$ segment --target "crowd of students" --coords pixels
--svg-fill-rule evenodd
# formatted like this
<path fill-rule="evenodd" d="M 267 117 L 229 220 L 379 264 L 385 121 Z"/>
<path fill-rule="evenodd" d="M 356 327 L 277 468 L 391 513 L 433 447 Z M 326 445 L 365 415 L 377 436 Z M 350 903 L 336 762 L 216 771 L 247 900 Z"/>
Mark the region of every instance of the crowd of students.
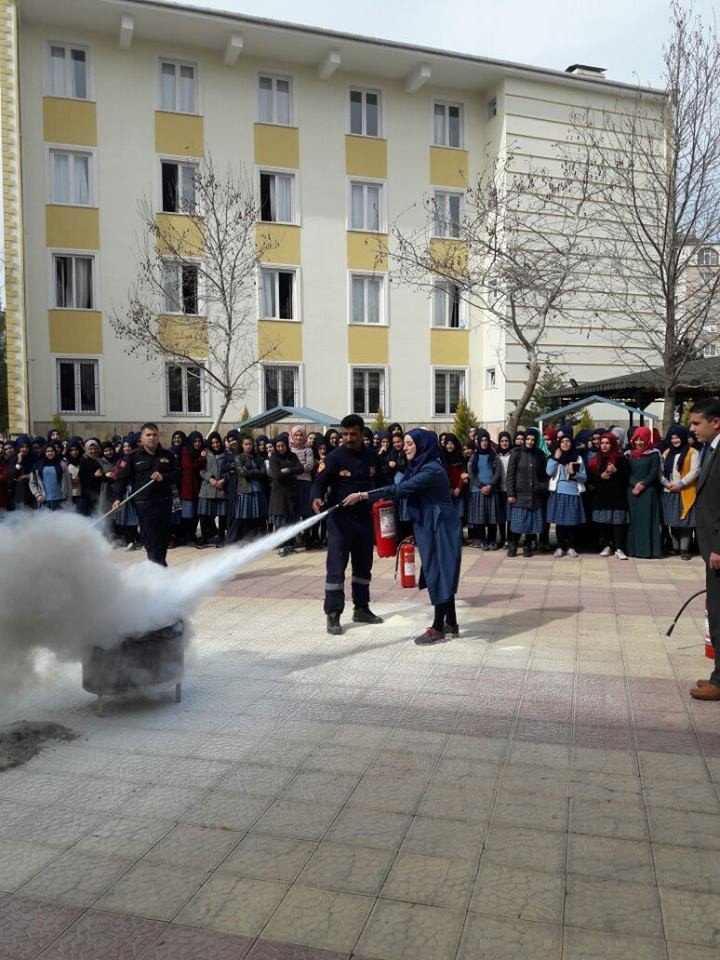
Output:
<path fill-rule="evenodd" d="M 662 441 L 658 433 L 642 426 L 630 432 L 620 427 L 574 432 L 572 427 L 520 430 L 513 436 L 503 430 L 494 442 L 487 430 L 472 427 L 466 443 L 449 433 L 440 435 L 440 444 L 453 502 L 466 532 L 466 542 L 483 550 L 506 548 L 509 556 L 516 556 L 521 543 L 525 557 L 554 549 L 554 556 L 578 557 L 581 551 L 598 551 L 601 556 L 655 558 L 674 551 L 689 560 L 694 549 L 694 504 L 701 454 L 689 429 L 675 424 Z M 219 546 L 253 537 L 311 515 L 311 484 L 328 453 L 342 442 L 339 431 L 309 432 L 297 425 L 275 437 L 248 436 L 231 429 L 226 435 L 174 432 L 169 449 L 178 461 L 180 479 L 174 492 L 172 545 Z M 137 434 L 105 441 L 76 437 L 64 442 L 56 429 L 45 438 L 22 436 L 4 443 L 0 460 L 0 511 L 71 508 L 86 516 L 100 516 L 111 509 L 119 464 L 138 445 Z M 364 443 L 377 449 L 382 468 L 377 485 L 398 484 L 406 469 L 402 425 L 393 423 L 388 431 L 365 430 Z M 107 535 L 130 551 L 139 547 L 138 520 L 131 500 L 106 521 Z M 305 533 L 301 543 L 289 543 L 278 552 L 284 556 L 301 546 L 309 550 L 324 546 L 326 533 L 322 524 Z M 401 535 L 412 533 L 406 506 L 401 498 L 396 501 Z M 556 543 L 550 547 L 550 526 L 555 525 Z"/>

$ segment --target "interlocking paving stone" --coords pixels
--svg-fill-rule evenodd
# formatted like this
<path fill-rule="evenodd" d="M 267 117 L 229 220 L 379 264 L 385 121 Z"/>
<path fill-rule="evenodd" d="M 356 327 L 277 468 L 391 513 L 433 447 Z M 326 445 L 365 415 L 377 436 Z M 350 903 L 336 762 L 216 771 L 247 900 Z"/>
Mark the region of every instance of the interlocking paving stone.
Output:
<path fill-rule="evenodd" d="M 163 929 L 164 923 L 94 911 L 89 911 L 80 918 L 42 954 L 43 960 L 127 960 L 141 956 Z"/>
<path fill-rule="evenodd" d="M 562 928 L 558 925 L 527 922 L 523 920 L 491 917 L 473 913 L 468 915 L 460 948 L 457 955 L 459 960 L 560 960 L 562 952 Z"/>
<path fill-rule="evenodd" d="M 289 892 L 263 931 L 263 936 L 272 940 L 294 942 L 318 948 L 343 952 L 350 952 L 357 940 L 373 905 L 373 898 L 303 886 L 298 882 Z"/>
<path fill-rule="evenodd" d="M 0 903 L 0 948 L 11 960 L 32 960 L 40 951 L 54 940 L 77 919 L 81 911 L 70 907 L 47 903 L 19 897 L 14 897 Z"/>
<path fill-rule="evenodd" d="M 287 885 L 217 873 L 209 879 L 176 918 L 179 923 L 194 926 L 200 926 L 220 932 L 254 936 L 259 934 L 289 889 Z"/>
<path fill-rule="evenodd" d="M 187 867 L 169 866 L 141 861 L 133 866 L 109 891 L 96 905 L 98 909 L 154 919 L 170 920 L 200 887 L 206 877 L 206 872 L 198 866 Z"/>
<path fill-rule="evenodd" d="M 166 925 L 160 935 L 146 953 L 142 954 L 143 960 L 218 960 L 243 960 L 253 943 L 253 938 L 222 934 L 200 929 L 185 927 L 175 924 Z"/>
<path fill-rule="evenodd" d="M 482 863 L 474 888 L 469 910 L 480 913 L 524 920 L 558 923 L 562 920 L 565 884 L 564 877 L 523 868 L 509 867 L 492 862 Z"/>
<path fill-rule="evenodd" d="M 357 954 L 370 958 L 376 957 L 385 960 L 453 960 L 462 927 L 464 915 L 462 911 L 431 906 L 385 900 L 378 900 L 356 947 Z"/>

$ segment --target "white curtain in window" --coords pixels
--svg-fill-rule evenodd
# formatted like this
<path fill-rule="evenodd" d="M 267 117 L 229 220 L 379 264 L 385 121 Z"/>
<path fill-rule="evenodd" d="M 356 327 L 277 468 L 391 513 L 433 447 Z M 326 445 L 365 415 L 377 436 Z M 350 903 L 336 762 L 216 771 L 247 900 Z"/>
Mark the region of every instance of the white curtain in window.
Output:
<path fill-rule="evenodd" d="M 71 307 L 73 304 L 72 291 L 72 261 L 70 257 L 57 256 L 55 259 L 55 266 L 56 306 L 61 308 L 66 307 Z"/>
<path fill-rule="evenodd" d="M 194 208 L 195 202 L 195 179 L 196 171 L 194 166 L 190 165 L 183 165 L 180 169 L 180 190 L 181 210 L 190 211 Z"/>
<path fill-rule="evenodd" d="M 178 110 L 185 113 L 195 113 L 195 72 L 193 67 L 184 65 L 180 67 L 179 97 Z"/>
<path fill-rule="evenodd" d="M 369 186 L 366 189 L 367 195 L 366 230 L 379 231 L 380 225 L 380 186 Z"/>
<path fill-rule="evenodd" d="M 434 104 L 434 131 L 433 140 L 436 145 L 445 145 L 445 107 L 441 104 Z"/>
<path fill-rule="evenodd" d="M 55 151 L 51 151 L 52 199 L 54 203 L 70 203 L 70 167 L 68 154 Z"/>
<path fill-rule="evenodd" d="M 179 311 L 179 298 L 178 294 L 179 282 L 179 265 L 174 263 L 167 262 L 163 262 L 161 269 L 161 285 L 163 293 L 163 311 L 170 313 L 174 313 Z"/>
<path fill-rule="evenodd" d="M 292 177 L 279 175 L 274 178 L 275 196 L 275 220 L 283 222 L 292 222 Z M 272 185 L 271 187 L 271 203 L 272 201 Z"/>
<path fill-rule="evenodd" d="M 380 322 L 380 286 L 381 282 L 377 279 L 373 278 L 367 278 L 367 322 L 376 324 Z"/>
<path fill-rule="evenodd" d="M 365 323 L 365 279 L 362 277 L 352 277 L 352 315 L 353 323 Z"/>
<path fill-rule="evenodd" d="M 275 317 L 277 314 L 276 291 L 276 272 L 267 270 L 262 272 L 262 313 L 263 317 Z"/>
<path fill-rule="evenodd" d="M 173 112 L 176 108 L 175 79 L 175 65 L 171 63 L 162 63 L 161 70 L 161 109 Z"/>
<path fill-rule="evenodd" d="M 86 155 L 76 155 L 74 158 L 73 168 L 74 190 L 73 202 L 80 205 L 88 205 L 90 201 L 89 172 L 89 157 Z"/>
<path fill-rule="evenodd" d="M 460 147 L 460 109 L 456 106 L 448 106 L 448 145 L 452 147 Z"/>
<path fill-rule="evenodd" d="M 75 306 L 79 309 L 93 309 L 92 276 L 92 259 L 88 257 L 77 257 L 75 260 Z"/>
<path fill-rule="evenodd" d="M 259 81 L 259 118 L 260 122 L 270 123 L 273 122 L 273 83 L 272 78 L 266 77 L 261 77 Z"/>
<path fill-rule="evenodd" d="M 449 235 L 454 238 L 460 237 L 460 212 L 461 198 L 459 194 L 452 194 L 448 196 L 449 214 Z"/>
<path fill-rule="evenodd" d="M 87 99 L 88 94 L 87 85 L 86 55 L 84 50 L 74 49 L 71 51 L 72 81 L 72 96 L 82 99 Z"/>
<path fill-rule="evenodd" d="M 351 188 L 351 221 L 350 226 L 354 229 L 364 229 L 364 189 L 362 185 L 358 184 L 353 184 Z"/>
<path fill-rule="evenodd" d="M 277 111 L 276 122 L 280 124 L 290 125 L 290 84 L 288 80 L 278 79 L 276 82 L 276 107 Z"/>
<path fill-rule="evenodd" d="M 52 46 L 50 53 L 50 74 L 49 78 L 50 92 L 52 96 L 62 97 L 66 96 L 65 48 L 60 46 Z"/>
<path fill-rule="evenodd" d="M 433 311 L 432 322 L 434 327 L 443 327 L 447 325 L 447 294 L 445 288 L 440 284 L 436 284 L 433 289 Z"/>

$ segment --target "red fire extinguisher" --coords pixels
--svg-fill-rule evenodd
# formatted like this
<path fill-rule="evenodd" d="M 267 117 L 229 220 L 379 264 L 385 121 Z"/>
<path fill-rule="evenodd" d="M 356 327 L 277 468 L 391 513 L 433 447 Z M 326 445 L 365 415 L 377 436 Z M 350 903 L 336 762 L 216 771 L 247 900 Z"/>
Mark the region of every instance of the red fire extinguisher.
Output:
<path fill-rule="evenodd" d="M 398 564 L 400 572 L 400 580 L 402 588 L 414 588 L 416 585 L 415 543 L 412 537 L 402 541 L 399 547 L 398 556 Z"/>
<path fill-rule="evenodd" d="M 389 500 L 379 500 L 372 505 L 372 511 L 376 549 L 379 557 L 384 558 L 395 556 L 397 549 L 397 530 L 394 503 Z"/>

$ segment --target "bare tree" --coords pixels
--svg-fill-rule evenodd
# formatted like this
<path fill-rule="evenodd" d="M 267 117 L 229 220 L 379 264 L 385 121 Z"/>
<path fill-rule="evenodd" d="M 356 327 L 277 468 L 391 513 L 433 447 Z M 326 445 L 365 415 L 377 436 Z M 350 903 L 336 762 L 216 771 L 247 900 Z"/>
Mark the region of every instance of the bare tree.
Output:
<path fill-rule="evenodd" d="M 461 203 L 451 207 L 446 195 L 425 199 L 426 222 L 420 229 L 408 230 L 399 223 L 393 226 L 389 254 L 392 269 L 401 280 L 445 300 L 449 325 L 458 326 L 460 299 L 479 312 L 470 323 L 494 323 L 504 339 L 505 351 L 519 348 L 525 359 L 527 374 L 523 390 L 506 424 L 514 432 L 532 396 L 544 366 L 558 357 L 550 342 L 551 331 L 573 326 L 576 330 L 593 320 L 579 305 L 585 296 L 592 267 L 589 256 L 590 240 L 586 208 L 592 195 L 594 181 L 588 152 L 558 158 L 559 170 L 523 168 L 512 154 L 494 161 L 466 191 Z"/>
<path fill-rule="evenodd" d="M 265 343 L 258 350 L 257 311 L 257 273 L 263 254 L 276 245 L 269 235 L 258 234 L 259 206 L 250 180 L 230 169 L 219 176 L 210 157 L 200 167 L 189 184 L 177 186 L 176 208 L 182 216 L 160 216 L 147 199 L 139 206 L 142 229 L 138 259 L 138 278 L 129 292 L 126 308 L 111 313 L 110 322 L 129 355 L 161 360 L 185 367 L 187 377 L 200 388 L 203 377 L 219 398 L 211 430 L 217 430 L 230 405 L 243 398 L 254 379 L 258 364 L 273 353 L 273 344 Z"/>
<path fill-rule="evenodd" d="M 628 368 L 662 369 L 664 429 L 672 423 L 686 365 L 701 356 L 714 315 L 717 321 L 720 271 L 703 270 L 703 250 L 720 239 L 720 47 L 714 26 L 705 24 L 677 0 L 670 4 L 671 36 L 663 51 L 664 97 L 639 90 L 636 98 L 606 112 L 599 125 L 587 115 L 574 118 L 576 141 L 591 151 L 603 184 L 602 203 L 605 237 L 596 241 L 597 272 L 610 278 L 601 295 L 602 309 L 614 313 L 617 322 L 603 325 L 619 356 Z"/>

